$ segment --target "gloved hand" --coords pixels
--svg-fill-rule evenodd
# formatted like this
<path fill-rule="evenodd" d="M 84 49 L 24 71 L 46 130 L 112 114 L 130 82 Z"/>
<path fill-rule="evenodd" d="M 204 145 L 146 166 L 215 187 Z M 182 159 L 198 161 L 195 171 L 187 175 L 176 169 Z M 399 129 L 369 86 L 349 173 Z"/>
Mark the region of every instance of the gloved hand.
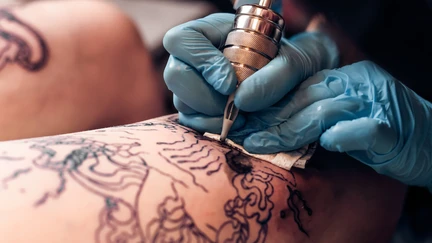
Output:
<path fill-rule="evenodd" d="M 321 71 L 303 82 L 296 91 L 274 106 L 266 110 L 251 115 L 251 120 L 259 121 L 261 127 L 265 125 L 272 126 L 267 129 L 253 134 L 245 139 L 243 144 L 246 150 L 253 153 L 271 153 L 296 149 L 312 142 L 319 140 L 321 146 L 330 151 L 346 152 L 351 156 L 371 167 L 378 172 L 399 180 L 409 185 L 426 186 L 432 189 L 432 104 L 419 96 L 374 63 L 368 61 L 364 61 L 338 69 Z"/>
<path fill-rule="evenodd" d="M 223 56 L 221 49 L 232 27 L 235 15 L 231 14 L 213 14 L 202 19 L 191 21 L 176 27 L 167 32 L 163 41 L 165 49 L 171 54 L 164 72 L 164 78 L 168 87 L 174 94 L 174 104 L 179 113 L 180 123 L 202 132 L 220 133 L 222 127 L 223 115 L 228 95 L 234 92 L 237 84 L 237 80 L 233 69 L 228 59 Z M 268 107 L 274 104 L 299 83 L 319 70 L 336 67 L 338 60 L 338 54 L 336 46 L 325 34 L 316 32 L 300 34 L 288 40 L 282 39 L 279 55 L 263 68 L 247 79 L 238 88 L 235 98 L 235 105 L 241 110 L 249 112 L 257 111 Z M 245 121 L 244 115 L 240 114 L 231 129 L 232 131 L 243 126 Z"/>

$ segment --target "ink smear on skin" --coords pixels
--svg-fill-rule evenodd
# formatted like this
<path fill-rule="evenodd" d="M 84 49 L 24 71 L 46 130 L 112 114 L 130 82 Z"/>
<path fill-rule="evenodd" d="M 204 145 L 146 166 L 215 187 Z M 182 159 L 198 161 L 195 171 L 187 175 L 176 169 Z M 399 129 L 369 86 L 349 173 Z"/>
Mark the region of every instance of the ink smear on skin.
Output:
<path fill-rule="evenodd" d="M 204 136 L 202 136 L 198 139 L 214 142 L 216 142 L 222 147 L 230 149 L 230 151 L 225 154 L 226 160 L 227 163 L 232 170 L 239 174 L 246 174 L 251 172 L 253 168 L 252 164 L 251 164 L 250 160 L 252 157 L 247 155 L 243 153 L 238 149 L 218 140 Z"/>
<path fill-rule="evenodd" d="M 249 160 L 251 158 L 248 156 L 243 154 L 239 151 L 235 149 L 233 149 L 226 154 L 226 159 L 227 163 L 232 170 L 240 174 L 246 174 L 251 172 L 253 167 Z"/>

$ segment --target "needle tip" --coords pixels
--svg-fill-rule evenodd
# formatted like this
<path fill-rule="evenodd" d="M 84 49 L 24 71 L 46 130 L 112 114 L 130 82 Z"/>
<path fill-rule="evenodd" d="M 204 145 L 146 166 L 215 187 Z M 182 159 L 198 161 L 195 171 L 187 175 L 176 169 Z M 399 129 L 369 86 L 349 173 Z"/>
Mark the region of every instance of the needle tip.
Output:
<path fill-rule="evenodd" d="M 228 133 L 233 123 L 234 122 L 228 119 L 224 119 L 223 123 L 222 130 L 220 138 L 220 141 L 223 142 L 225 141 L 228 135 Z"/>
<path fill-rule="evenodd" d="M 226 130 L 228 129 L 223 129 L 221 134 L 220 139 L 221 142 L 225 142 L 225 141 L 227 137 L 227 133 Z"/>

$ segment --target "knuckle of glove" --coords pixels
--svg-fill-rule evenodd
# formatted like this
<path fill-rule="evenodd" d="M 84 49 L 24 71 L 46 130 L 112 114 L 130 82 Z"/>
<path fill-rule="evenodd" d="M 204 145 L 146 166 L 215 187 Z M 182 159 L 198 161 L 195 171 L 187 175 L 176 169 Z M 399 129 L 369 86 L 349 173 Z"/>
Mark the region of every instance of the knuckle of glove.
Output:
<path fill-rule="evenodd" d="M 221 54 L 219 55 L 215 55 L 212 59 L 207 61 L 208 65 L 203 68 L 202 73 L 203 76 L 207 77 L 207 82 L 214 87 L 215 90 L 224 95 L 228 95 L 234 91 L 236 85 L 232 85 L 230 82 L 236 81 L 235 73 L 231 66 L 228 59 Z"/>
<path fill-rule="evenodd" d="M 172 28 L 166 32 L 163 38 L 163 46 L 166 50 L 166 51 L 170 53 L 174 52 L 175 49 L 178 48 L 178 41 L 180 41 L 182 37 L 182 33 L 181 28 L 182 30 L 182 25 L 180 25 Z"/>
<path fill-rule="evenodd" d="M 175 89 L 174 91 L 173 89 L 176 85 L 180 75 L 181 77 L 183 72 L 179 70 L 179 63 L 176 63 L 171 57 L 164 70 L 163 76 L 166 86 L 167 84 L 168 89 L 176 93 Z M 185 68 L 187 67 L 180 67 L 180 69 Z"/>

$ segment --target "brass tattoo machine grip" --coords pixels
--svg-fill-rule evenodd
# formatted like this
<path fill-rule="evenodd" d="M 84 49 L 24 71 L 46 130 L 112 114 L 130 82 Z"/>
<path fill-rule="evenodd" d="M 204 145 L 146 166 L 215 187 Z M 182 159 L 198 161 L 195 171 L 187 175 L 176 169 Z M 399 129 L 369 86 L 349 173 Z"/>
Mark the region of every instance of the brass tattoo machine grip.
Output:
<path fill-rule="evenodd" d="M 237 87 L 241 85 L 241 82 L 269 63 L 278 53 L 280 41 L 283 35 L 284 28 L 285 24 L 282 16 L 270 9 L 271 5 L 271 0 L 262 0 L 257 4 L 247 4 L 239 7 L 237 10 L 232 30 L 229 33 L 223 50 L 224 56 L 229 59 L 235 71 L 238 82 Z M 239 112 L 238 108 L 234 104 L 234 94 L 230 94 L 225 109 L 221 137 L 221 141 L 225 140 L 231 127 L 235 120 Z"/>

